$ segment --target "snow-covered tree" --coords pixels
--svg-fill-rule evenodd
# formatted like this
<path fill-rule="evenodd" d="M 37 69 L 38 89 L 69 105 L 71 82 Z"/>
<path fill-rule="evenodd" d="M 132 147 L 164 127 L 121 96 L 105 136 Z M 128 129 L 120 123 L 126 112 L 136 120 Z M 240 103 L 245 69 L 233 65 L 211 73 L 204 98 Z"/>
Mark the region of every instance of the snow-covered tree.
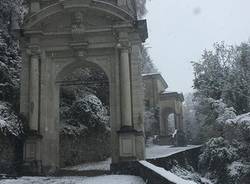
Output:
<path fill-rule="evenodd" d="M 215 44 L 213 51 L 204 51 L 201 61 L 193 63 L 194 69 L 194 89 L 196 90 L 194 94 L 196 117 L 201 127 L 205 126 L 206 130 L 200 132 L 200 137 L 209 132 L 215 133 L 214 129 L 221 129 L 219 125 L 227 119 L 232 118 L 238 114 L 246 113 L 250 111 L 250 103 L 249 105 L 250 94 L 250 43 L 248 42 L 237 46 L 227 46 L 223 43 Z M 214 137 L 221 135 L 216 133 L 209 136 L 216 136 Z M 211 128 L 211 132 L 207 130 Z M 222 112 L 223 116 L 220 115 Z"/>
<path fill-rule="evenodd" d="M 140 64 L 141 72 L 144 73 L 154 73 L 158 71 L 153 62 L 153 61 L 150 56 L 148 50 L 146 46 L 143 46 L 141 51 L 142 53 L 142 60 Z"/>
<path fill-rule="evenodd" d="M 195 79 L 194 80 L 195 97 L 206 98 L 212 98 L 216 100 L 222 99 L 227 105 L 231 106 L 235 109 L 237 114 L 245 113 L 250 111 L 249 99 L 250 99 L 250 47 L 250 43 L 243 43 L 239 46 L 227 46 L 223 43 L 219 44 L 214 44 L 214 51 L 204 51 L 201 62 L 193 62 Z"/>
<path fill-rule="evenodd" d="M 183 104 L 183 115 L 184 127 L 188 142 L 190 143 L 194 143 L 194 138 L 197 137 L 197 133 L 198 133 L 200 128 L 196 118 L 195 117 L 195 105 L 193 99 L 193 94 L 191 93 L 189 93 L 185 95 L 185 100 Z"/>
<path fill-rule="evenodd" d="M 145 132 L 147 137 L 148 136 L 159 135 L 159 129 L 160 131 L 159 122 L 159 108 L 155 107 L 157 108 L 152 108 L 145 111 L 144 116 Z"/>
<path fill-rule="evenodd" d="M 19 54 L 19 50 L 18 41 L 12 33 L 12 28 L 13 18 L 15 15 L 15 20 L 21 22 L 23 15 L 22 0 L 1 0 L 0 3 L 0 101 L 7 101 L 13 104 L 17 108 L 18 107 L 17 102 L 18 102 L 19 84 L 20 65 L 21 59 Z"/>
<path fill-rule="evenodd" d="M 76 135 L 84 134 L 88 131 L 96 131 L 99 129 L 105 129 L 108 127 L 109 119 L 108 117 L 109 113 L 109 88 L 108 79 L 104 72 L 100 69 L 95 67 L 96 68 L 80 68 L 66 76 L 64 80 L 73 82 L 76 81 L 80 82 L 78 85 L 66 86 L 61 87 L 60 96 L 60 106 L 61 132 L 65 134 Z"/>
<path fill-rule="evenodd" d="M 20 82 L 19 77 L 20 71 L 21 59 L 19 51 L 19 47 L 17 38 L 12 34 L 12 29 L 13 19 L 15 18 L 16 23 L 21 23 L 23 15 L 23 9 L 21 0 L 1 0 L 0 3 L 0 105 L 2 108 L 0 114 L 0 118 L 2 121 L 2 126 L 4 123 L 4 127 L 1 128 L 1 132 L 5 135 L 8 130 L 12 135 L 17 136 L 21 133 L 21 127 L 20 123 L 18 119 L 19 99 L 19 90 Z M 9 115 L 9 118 L 6 116 Z"/>
<path fill-rule="evenodd" d="M 6 102 L 1 102 L 0 100 L 0 134 L 2 133 L 3 135 L 8 136 L 13 136 L 17 137 L 21 135 L 23 132 L 23 127 L 19 118 L 16 114 L 12 109 L 11 104 L 10 104 Z"/>
<path fill-rule="evenodd" d="M 137 12 L 139 18 L 141 18 L 147 13 L 146 6 L 146 1 L 148 0 L 135 0 L 136 4 Z"/>
<path fill-rule="evenodd" d="M 71 106 L 65 106 L 61 109 L 60 114 L 61 112 L 61 133 L 72 135 L 79 135 L 83 134 L 87 131 L 91 130 L 98 131 L 98 129 L 107 129 L 109 126 L 109 118 L 107 114 L 107 110 L 103 105 L 102 103 L 95 95 L 91 94 L 83 94 L 85 95 L 80 98 L 76 99 Z"/>
<path fill-rule="evenodd" d="M 230 143 L 221 137 L 217 137 L 219 138 L 213 138 L 208 141 L 204 146 L 204 148 L 203 152 L 200 156 L 199 159 L 199 168 L 201 173 L 212 179 L 214 179 L 215 183 L 222 184 L 226 184 L 230 183 L 227 174 L 227 166 L 233 162 L 234 161 L 238 159 L 237 148 L 236 148 L 229 144 Z"/>

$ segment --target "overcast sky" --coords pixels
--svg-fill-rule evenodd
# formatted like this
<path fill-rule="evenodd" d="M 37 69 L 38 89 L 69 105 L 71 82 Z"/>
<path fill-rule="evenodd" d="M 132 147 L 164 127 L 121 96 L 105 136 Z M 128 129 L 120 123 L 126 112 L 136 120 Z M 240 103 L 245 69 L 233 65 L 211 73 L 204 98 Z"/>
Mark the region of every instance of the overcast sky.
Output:
<path fill-rule="evenodd" d="M 250 0 L 152 0 L 147 3 L 148 14 L 146 16 L 148 23 L 149 38 L 146 45 L 149 47 L 149 52 L 155 64 L 169 85 L 169 90 L 175 90 L 184 92 L 184 93 L 192 91 L 192 85 L 193 73 L 190 61 L 199 61 L 204 48 L 211 49 L 214 42 L 224 41 L 228 44 L 239 44 L 240 42 L 249 40 L 250 34 Z"/>

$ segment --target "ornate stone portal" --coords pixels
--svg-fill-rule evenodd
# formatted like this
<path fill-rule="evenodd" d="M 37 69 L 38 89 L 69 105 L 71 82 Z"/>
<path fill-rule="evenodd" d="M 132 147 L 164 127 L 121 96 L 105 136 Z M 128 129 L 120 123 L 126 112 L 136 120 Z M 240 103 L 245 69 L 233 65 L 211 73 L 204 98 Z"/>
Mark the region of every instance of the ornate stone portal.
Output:
<path fill-rule="evenodd" d="M 140 47 L 147 37 L 147 29 L 145 20 L 137 20 L 136 11 L 134 0 L 127 0 L 125 4 L 115 0 L 34 0 L 29 1 L 30 9 L 30 13 L 26 16 L 22 31 L 22 35 L 20 39 L 23 59 L 21 81 L 21 113 L 27 117 L 30 133 L 24 145 L 24 162 L 27 167 L 38 173 L 45 172 L 43 173 L 54 172 L 59 166 L 59 88 L 63 81 L 64 76 L 80 67 L 100 67 L 106 74 L 109 80 L 110 92 L 111 135 L 112 153 L 112 163 L 117 164 L 122 161 L 128 161 L 140 159 L 144 159 L 145 145 L 144 147 L 143 102 L 143 95 L 142 80 L 139 68 L 139 63 L 141 59 Z"/>

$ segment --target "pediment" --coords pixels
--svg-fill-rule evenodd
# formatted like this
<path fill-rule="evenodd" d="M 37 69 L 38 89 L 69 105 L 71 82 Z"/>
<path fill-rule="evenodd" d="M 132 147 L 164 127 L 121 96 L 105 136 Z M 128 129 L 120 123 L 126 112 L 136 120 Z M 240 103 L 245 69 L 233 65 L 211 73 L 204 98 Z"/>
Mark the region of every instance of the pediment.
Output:
<path fill-rule="evenodd" d="M 73 11 L 66 11 L 60 12 L 49 17 L 45 19 L 38 24 L 33 27 L 34 29 L 38 29 L 44 32 L 68 32 L 75 28 L 84 28 L 84 30 L 98 29 L 101 28 L 109 27 L 119 22 L 121 22 L 122 21 L 117 18 L 109 15 L 102 12 L 95 11 L 91 11 L 84 9 L 76 9 Z"/>
<path fill-rule="evenodd" d="M 27 17 L 26 18 L 24 24 L 24 29 L 28 29 L 39 28 L 39 27 L 47 29 L 59 29 L 55 27 L 63 28 L 67 28 L 72 22 L 72 18 L 75 12 L 81 12 L 83 16 L 83 21 L 86 27 L 90 28 L 97 27 L 102 27 L 105 25 L 111 25 L 117 22 L 132 22 L 136 19 L 130 13 L 118 7 L 108 3 L 100 1 L 90 2 L 91 1 L 73 0 L 67 1 L 61 1 L 52 5 L 42 9 L 38 12 Z"/>

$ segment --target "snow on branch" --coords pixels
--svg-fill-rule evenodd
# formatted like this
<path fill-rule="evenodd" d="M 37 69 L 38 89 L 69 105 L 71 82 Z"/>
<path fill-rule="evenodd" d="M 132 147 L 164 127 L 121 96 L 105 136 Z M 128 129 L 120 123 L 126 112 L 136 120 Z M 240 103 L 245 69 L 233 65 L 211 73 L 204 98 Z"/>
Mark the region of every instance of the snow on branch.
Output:
<path fill-rule="evenodd" d="M 16 114 L 11 110 L 11 106 L 9 103 L 3 102 L 0 101 L 0 131 L 3 135 L 7 136 L 8 135 L 18 136 L 23 133 L 23 128 L 21 123 Z"/>

